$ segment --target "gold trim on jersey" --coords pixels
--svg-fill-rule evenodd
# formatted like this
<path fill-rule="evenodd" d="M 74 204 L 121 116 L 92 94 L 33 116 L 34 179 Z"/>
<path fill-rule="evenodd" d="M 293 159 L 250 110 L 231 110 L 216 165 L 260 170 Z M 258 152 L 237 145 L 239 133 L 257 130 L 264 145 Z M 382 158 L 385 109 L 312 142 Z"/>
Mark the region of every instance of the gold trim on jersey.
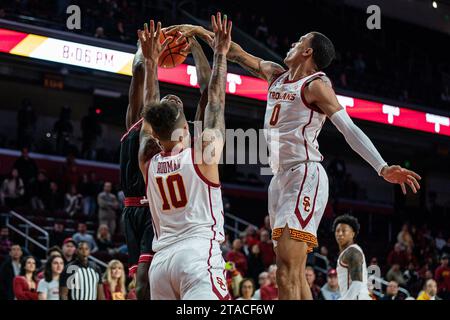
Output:
<path fill-rule="evenodd" d="M 303 231 L 289 228 L 290 238 L 294 240 L 300 241 L 306 243 L 308 247 L 308 253 L 312 252 L 315 247 L 318 247 L 318 242 L 316 236 L 310 233 Z M 276 228 L 272 230 L 272 239 L 277 241 L 281 236 L 284 228 Z"/>

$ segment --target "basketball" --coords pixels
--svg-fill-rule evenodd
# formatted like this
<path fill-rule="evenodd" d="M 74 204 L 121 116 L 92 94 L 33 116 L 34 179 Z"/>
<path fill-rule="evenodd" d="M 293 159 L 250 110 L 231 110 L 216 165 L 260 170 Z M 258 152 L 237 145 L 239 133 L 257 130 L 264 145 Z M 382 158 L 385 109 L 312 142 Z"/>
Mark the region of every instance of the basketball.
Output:
<path fill-rule="evenodd" d="M 187 55 L 181 52 L 183 48 L 187 45 L 188 41 L 184 38 L 178 43 L 175 42 L 176 36 L 174 39 L 170 41 L 167 47 L 161 54 L 159 61 L 159 67 L 166 68 L 173 68 L 179 65 L 185 61 Z M 166 34 L 165 30 L 162 28 L 160 35 L 160 42 L 162 43 L 165 39 L 171 35 Z"/>

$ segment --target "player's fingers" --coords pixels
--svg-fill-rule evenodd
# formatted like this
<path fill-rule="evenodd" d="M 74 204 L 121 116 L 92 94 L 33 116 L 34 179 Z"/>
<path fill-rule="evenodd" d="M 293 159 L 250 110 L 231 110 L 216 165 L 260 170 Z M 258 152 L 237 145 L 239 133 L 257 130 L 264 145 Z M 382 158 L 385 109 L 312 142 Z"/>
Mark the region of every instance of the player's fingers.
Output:
<path fill-rule="evenodd" d="M 413 181 L 407 180 L 406 182 L 411 189 L 414 193 L 417 193 L 417 190 L 412 182 Z"/>
<path fill-rule="evenodd" d="M 173 39 L 174 38 L 170 36 L 166 38 L 165 39 L 161 45 L 161 52 L 165 50 L 168 45 Z"/>
<path fill-rule="evenodd" d="M 158 22 L 157 24 L 156 35 L 155 33 L 155 38 L 159 39 L 161 31 L 162 25 L 161 27 L 161 22 Z"/>
<path fill-rule="evenodd" d="M 227 30 L 228 32 L 227 27 L 228 25 L 227 20 L 227 15 L 224 15 L 223 20 L 222 27 L 223 25 L 223 30 L 224 34 L 227 34 Z"/>
<path fill-rule="evenodd" d="M 420 188 L 420 184 L 418 182 L 413 176 L 409 175 L 407 177 L 409 181 L 411 181 L 415 186 L 418 191 Z"/>
<path fill-rule="evenodd" d="M 407 170 L 407 173 L 415 178 L 415 179 L 420 180 L 421 180 L 421 176 L 413 171 L 409 170 Z"/>
<path fill-rule="evenodd" d="M 229 21 L 228 26 L 228 35 L 230 39 L 231 37 L 232 23 L 232 21 Z"/>
<path fill-rule="evenodd" d="M 149 36 L 152 38 L 154 38 L 155 26 L 154 20 L 150 20 Z"/>
<path fill-rule="evenodd" d="M 222 28 L 222 24 L 221 13 L 219 12 L 217 12 L 217 24 L 219 31 L 220 31 L 224 30 Z"/>
<path fill-rule="evenodd" d="M 175 44 L 179 44 L 182 40 L 182 39 L 186 39 L 185 38 L 182 34 L 181 32 L 178 32 L 173 35 L 175 38 Z"/>
<path fill-rule="evenodd" d="M 148 39 L 149 33 L 148 25 L 146 22 L 144 25 L 144 34 L 146 38 L 147 39 Z"/>
<path fill-rule="evenodd" d="M 403 194 L 406 194 L 406 188 L 404 183 L 400 183 L 401 189 Z"/>
<path fill-rule="evenodd" d="M 214 32 L 217 32 L 218 27 L 216 22 L 216 18 L 215 15 L 212 15 L 211 18 L 211 25 Z"/>
<path fill-rule="evenodd" d="M 181 53 L 183 54 L 187 54 L 189 53 L 191 48 L 191 44 L 189 43 L 184 47 L 182 48 Z"/>

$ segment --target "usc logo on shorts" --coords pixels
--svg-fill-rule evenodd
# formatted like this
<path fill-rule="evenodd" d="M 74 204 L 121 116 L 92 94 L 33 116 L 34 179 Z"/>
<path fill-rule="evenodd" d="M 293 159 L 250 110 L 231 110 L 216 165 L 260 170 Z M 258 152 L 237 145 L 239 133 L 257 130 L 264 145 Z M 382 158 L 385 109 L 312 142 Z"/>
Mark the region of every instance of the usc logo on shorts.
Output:
<path fill-rule="evenodd" d="M 310 210 L 310 198 L 309 196 L 305 196 L 303 199 L 303 207 L 305 212 L 309 212 Z"/>
<path fill-rule="evenodd" d="M 227 286 L 226 285 L 223 281 L 222 278 L 218 277 L 216 277 L 216 281 L 220 288 L 224 291 L 228 290 L 227 289 Z"/>

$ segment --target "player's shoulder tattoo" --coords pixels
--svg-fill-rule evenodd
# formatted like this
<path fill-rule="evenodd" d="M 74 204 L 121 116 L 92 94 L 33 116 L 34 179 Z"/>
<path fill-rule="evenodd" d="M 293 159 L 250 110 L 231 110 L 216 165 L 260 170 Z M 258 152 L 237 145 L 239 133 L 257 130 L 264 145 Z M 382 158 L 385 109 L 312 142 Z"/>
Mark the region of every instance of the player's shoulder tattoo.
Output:
<path fill-rule="evenodd" d="M 357 249 L 353 247 L 349 247 L 344 254 L 341 259 L 343 263 L 347 266 L 349 274 L 350 274 L 350 278 L 355 281 L 362 281 L 363 269 L 363 263 L 364 259 L 363 255 L 360 250 Z"/>

